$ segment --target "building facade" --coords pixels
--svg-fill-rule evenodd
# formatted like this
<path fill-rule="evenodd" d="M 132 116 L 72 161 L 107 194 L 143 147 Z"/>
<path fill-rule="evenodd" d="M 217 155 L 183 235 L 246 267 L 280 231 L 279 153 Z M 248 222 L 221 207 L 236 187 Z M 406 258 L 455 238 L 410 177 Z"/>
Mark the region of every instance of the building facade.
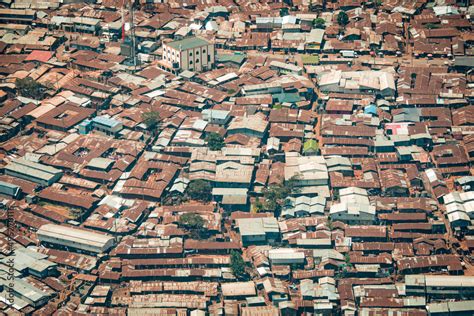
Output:
<path fill-rule="evenodd" d="M 213 44 L 199 37 L 189 37 L 184 39 L 167 43 L 163 43 L 163 61 L 166 66 L 176 71 L 180 70 L 199 71 L 212 69 L 215 59 L 215 48 Z"/>

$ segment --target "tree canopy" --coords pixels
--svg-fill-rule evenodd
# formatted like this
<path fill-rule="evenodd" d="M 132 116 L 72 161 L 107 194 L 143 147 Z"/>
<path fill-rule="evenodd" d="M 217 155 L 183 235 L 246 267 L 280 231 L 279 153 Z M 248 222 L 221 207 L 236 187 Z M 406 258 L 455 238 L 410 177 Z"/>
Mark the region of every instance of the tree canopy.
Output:
<path fill-rule="evenodd" d="M 225 145 L 224 138 L 220 135 L 214 132 L 212 132 L 208 134 L 205 139 L 208 144 L 209 149 L 216 151 L 222 149 Z"/>
<path fill-rule="evenodd" d="M 178 221 L 179 226 L 184 228 L 189 231 L 192 238 L 195 239 L 200 239 L 204 237 L 206 230 L 204 226 L 205 225 L 205 221 L 204 220 L 200 215 L 192 213 L 187 213 L 182 215 L 181 215 Z"/>
<path fill-rule="evenodd" d="M 44 90 L 43 86 L 31 78 L 27 77 L 23 79 L 16 79 L 15 84 L 15 86 L 19 94 L 22 96 L 39 100 L 43 98 L 43 90 Z"/>
<path fill-rule="evenodd" d="M 153 130 L 156 128 L 160 121 L 161 120 L 159 112 L 155 111 L 151 111 L 149 112 L 144 112 L 142 115 L 143 122 L 144 122 L 147 127 L 148 130 Z"/>
<path fill-rule="evenodd" d="M 258 210 L 263 210 L 275 212 L 279 212 L 284 205 L 287 199 L 292 194 L 299 193 L 299 187 L 295 186 L 299 176 L 294 176 L 287 181 L 283 181 L 279 183 L 270 185 L 262 190 L 263 196 L 263 201 L 257 200 L 255 205 Z"/>
<path fill-rule="evenodd" d="M 186 193 L 191 199 L 196 200 L 204 201 L 206 202 L 211 200 L 212 196 L 212 188 L 211 184 L 207 181 L 199 179 L 200 180 L 194 180 L 190 182 L 187 188 Z"/>
<path fill-rule="evenodd" d="M 344 26 L 348 24 L 349 20 L 348 14 L 343 11 L 340 11 L 337 17 L 337 21 L 339 25 Z"/>
<path fill-rule="evenodd" d="M 348 277 L 349 271 L 352 270 L 353 266 L 351 262 L 350 261 L 350 257 L 348 253 L 347 252 L 344 256 L 344 261 L 346 262 L 338 267 L 338 271 L 336 274 L 336 278 L 338 279 L 342 279 Z"/>
<path fill-rule="evenodd" d="M 245 263 L 242 257 L 237 251 L 233 250 L 232 252 L 231 250 L 231 268 L 233 272 L 234 275 L 239 279 L 243 278 L 245 275 Z"/>
<path fill-rule="evenodd" d="M 315 26 L 317 28 L 324 28 L 325 26 L 325 20 L 322 18 L 317 18 L 313 20 L 313 26 Z"/>
<path fill-rule="evenodd" d="M 199 228 L 204 226 L 204 219 L 200 216 L 198 214 L 192 213 L 187 213 L 182 215 L 181 215 L 178 222 L 179 224 L 186 228 Z"/>

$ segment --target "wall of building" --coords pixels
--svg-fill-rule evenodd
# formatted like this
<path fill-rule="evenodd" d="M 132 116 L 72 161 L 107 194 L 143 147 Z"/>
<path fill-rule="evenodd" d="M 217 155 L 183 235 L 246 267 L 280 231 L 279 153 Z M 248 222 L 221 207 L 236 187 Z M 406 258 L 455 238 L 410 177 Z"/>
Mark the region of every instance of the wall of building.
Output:
<path fill-rule="evenodd" d="M 182 51 L 180 55 L 180 68 L 183 69 L 195 71 L 201 71 L 206 69 L 210 69 L 214 63 L 215 54 L 213 45 L 206 45 L 200 47 Z"/>
<path fill-rule="evenodd" d="M 163 45 L 163 59 L 171 65 L 174 63 L 178 63 L 180 69 L 185 70 L 197 71 L 201 71 L 207 69 L 211 69 L 215 61 L 215 52 L 214 45 L 210 44 L 196 48 L 180 51 L 166 45 Z"/>

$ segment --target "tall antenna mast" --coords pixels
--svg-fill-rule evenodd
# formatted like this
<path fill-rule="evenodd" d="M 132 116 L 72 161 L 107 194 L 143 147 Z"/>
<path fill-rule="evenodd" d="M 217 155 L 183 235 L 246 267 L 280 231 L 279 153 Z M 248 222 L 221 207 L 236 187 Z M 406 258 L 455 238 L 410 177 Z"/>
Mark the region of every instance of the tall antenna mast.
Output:
<path fill-rule="evenodd" d="M 134 16 L 134 11 L 133 0 L 131 0 L 130 3 L 130 9 L 131 13 L 130 18 L 131 18 L 131 22 L 130 29 L 131 27 L 132 46 L 132 50 L 133 60 L 134 70 L 136 71 L 137 62 L 136 53 L 136 42 L 135 35 Z"/>
<path fill-rule="evenodd" d="M 122 4 L 124 5 L 121 7 L 121 20 L 122 28 L 121 26 L 122 34 L 121 33 L 122 42 L 126 41 L 125 40 L 125 25 L 124 12 L 124 8 L 123 6 L 126 4 Z"/>

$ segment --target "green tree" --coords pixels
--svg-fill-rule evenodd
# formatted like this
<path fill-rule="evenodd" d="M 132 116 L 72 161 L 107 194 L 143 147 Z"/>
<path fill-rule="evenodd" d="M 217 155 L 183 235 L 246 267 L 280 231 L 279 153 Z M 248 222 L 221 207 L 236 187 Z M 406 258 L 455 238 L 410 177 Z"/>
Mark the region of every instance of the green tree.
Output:
<path fill-rule="evenodd" d="M 200 180 L 194 180 L 190 182 L 188 186 L 186 191 L 186 195 L 190 197 L 191 199 L 196 200 L 204 201 L 206 202 L 211 200 L 212 194 L 212 189 L 211 184 L 207 181 L 199 179 Z"/>
<path fill-rule="evenodd" d="M 184 228 L 190 232 L 191 238 L 196 239 L 202 239 L 205 235 L 207 231 L 206 230 L 204 226 L 205 225 L 205 221 L 204 220 L 200 215 L 192 213 L 186 213 L 182 215 L 181 215 L 178 221 L 179 226 Z"/>
<path fill-rule="evenodd" d="M 262 202 L 261 202 L 259 197 L 258 196 L 255 200 L 254 204 L 254 208 L 255 212 L 259 212 L 263 210 L 264 208 L 264 206 Z"/>
<path fill-rule="evenodd" d="M 345 264 L 344 264 L 339 267 L 338 271 L 335 276 L 336 279 L 343 279 L 348 277 L 349 275 L 349 269 L 347 265 Z"/>
<path fill-rule="evenodd" d="M 294 176 L 286 182 L 283 181 L 279 183 L 270 185 L 262 190 L 264 200 L 262 203 L 262 209 L 274 212 L 279 212 L 284 205 L 288 197 L 293 194 L 298 193 L 300 190 L 297 185 L 298 176 Z"/>
<path fill-rule="evenodd" d="M 350 257 L 349 253 L 345 253 L 344 257 L 345 265 L 349 267 L 352 267 L 352 263 L 350 261 Z"/>
<path fill-rule="evenodd" d="M 289 180 L 285 182 L 285 186 L 287 187 L 289 191 L 288 195 L 293 194 L 299 193 L 301 189 L 297 186 L 299 179 L 300 181 L 300 176 L 298 175 L 293 175 Z"/>
<path fill-rule="evenodd" d="M 240 279 L 244 277 L 246 273 L 245 272 L 245 263 L 242 257 L 237 251 L 233 250 L 232 252 L 231 250 L 231 268 L 236 278 Z"/>
<path fill-rule="evenodd" d="M 344 26 L 348 24 L 349 21 L 349 17 L 348 16 L 344 11 L 340 11 L 337 17 L 337 21 L 340 26 Z"/>
<path fill-rule="evenodd" d="M 325 27 L 325 20 L 322 18 L 317 18 L 313 20 L 313 26 L 317 28 L 321 28 L 321 29 Z"/>
<path fill-rule="evenodd" d="M 23 79 L 16 79 L 15 84 L 15 86 L 19 94 L 22 96 L 39 100 L 43 98 L 44 90 L 43 86 L 31 78 L 27 77 Z"/>
<path fill-rule="evenodd" d="M 225 145 L 224 138 L 220 135 L 218 133 L 212 132 L 206 136 L 205 140 L 208 144 L 209 149 L 216 151 L 221 149 L 226 146 Z"/>
<path fill-rule="evenodd" d="M 148 112 L 144 112 L 142 115 L 143 123 L 146 125 L 148 130 L 153 131 L 156 129 L 161 119 L 160 120 L 160 116 L 159 112 L 155 111 L 150 111 Z"/>
<path fill-rule="evenodd" d="M 165 196 L 166 197 L 162 200 L 162 204 L 168 206 L 172 206 L 179 205 L 185 202 L 186 201 L 186 197 L 181 195 L 175 194 L 169 194 Z"/>

